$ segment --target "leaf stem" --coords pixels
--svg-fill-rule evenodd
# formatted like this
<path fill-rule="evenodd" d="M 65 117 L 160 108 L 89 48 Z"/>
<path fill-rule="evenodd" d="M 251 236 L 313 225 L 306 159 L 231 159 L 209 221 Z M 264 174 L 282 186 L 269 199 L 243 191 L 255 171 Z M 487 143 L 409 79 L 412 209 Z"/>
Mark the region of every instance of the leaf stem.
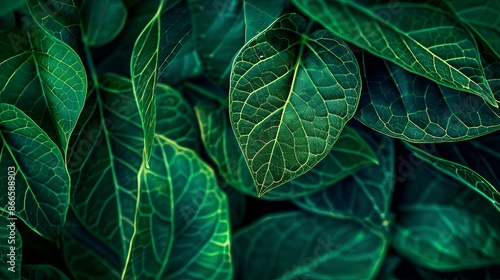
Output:
<path fill-rule="evenodd" d="M 87 62 L 92 80 L 94 84 L 94 86 L 98 86 L 98 77 L 95 65 L 93 59 L 92 54 L 88 45 L 84 44 L 84 49 Z"/>

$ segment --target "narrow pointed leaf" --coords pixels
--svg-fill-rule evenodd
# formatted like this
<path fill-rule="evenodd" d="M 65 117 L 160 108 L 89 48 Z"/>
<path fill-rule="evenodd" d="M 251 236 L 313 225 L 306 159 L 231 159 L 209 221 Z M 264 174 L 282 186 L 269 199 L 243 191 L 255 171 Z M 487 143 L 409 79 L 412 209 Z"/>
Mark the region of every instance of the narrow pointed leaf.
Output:
<path fill-rule="evenodd" d="M 246 44 L 236 56 L 231 77 L 230 104 L 230 119 L 235 134 L 257 188 L 259 196 L 309 171 L 327 155 L 338 138 L 347 121 L 354 115 L 359 99 L 361 88 L 360 74 L 356 59 L 345 43 L 326 30 L 319 30 L 309 33 L 305 19 L 296 14 L 289 14 L 281 17 L 267 29 Z"/>
<path fill-rule="evenodd" d="M 131 251 L 124 274 L 124 278 L 143 279 L 155 278 L 166 279 L 230 279 L 232 272 L 229 250 L 229 216 L 226 196 L 219 190 L 214 174 L 210 167 L 201 161 L 195 153 L 178 145 L 164 137 L 156 137 L 157 141 L 151 160 L 149 170 L 143 165 L 139 172 L 139 183 L 140 195 L 138 201 L 139 206 L 135 219 L 134 225 L 136 229 L 131 244 Z M 192 171 L 191 175 L 187 178 L 185 172 L 186 168 Z"/>
<path fill-rule="evenodd" d="M 299 9 L 340 37 L 367 51 L 392 62 L 405 69 L 445 86 L 464 91 L 480 96 L 494 107 L 498 107 L 490 87 L 486 81 L 478 49 L 473 36 L 456 18 L 449 7 L 439 1 L 399 2 L 397 6 L 391 3 L 381 5 L 373 4 L 361 5 L 363 1 L 339 0 L 293 0 Z"/>
<path fill-rule="evenodd" d="M 24 112 L 48 133 L 52 140 L 59 145 L 64 156 L 67 150 L 69 139 L 83 108 L 87 89 L 87 79 L 84 67 L 79 57 L 69 46 L 48 34 L 42 29 L 34 28 L 29 35 L 25 35 L 19 30 L 14 30 L 6 36 L 17 36 L 19 44 L 10 44 L 6 38 L 0 38 L 0 69 L 2 69 L 0 76 L 0 102 L 13 104 Z"/>
<path fill-rule="evenodd" d="M 40 129 L 29 117 L 17 108 L 8 104 L 0 103 L 0 168 L 5 171 L 0 177 L 3 185 L 7 191 L 8 179 L 8 171 L 14 168 L 15 172 L 14 180 L 15 184 L 15 210 L 14 214 L 22 220 L 33 230 L 42 236 L 53 241 L 57 240 L 65 220 L 69 204 L 69 192 L 70 178 L 61 153 L 58 148 L 45 132 Z M 0 201 L 3 211 L 10 213 L 8 192 L 4 191 L 0 196 Z"/>
<path fill-rule="evenodd" d="M 432 155 L 423 150 L 416 147 L 408 143 L 403 142 L 408 149 L 418 158 L 434 166 L 446 174 L 455 178 L 459 181 L 477 192 L 484 197 L 500 212 L 500 192 L 486 179 L 477 172 L 468 167 L 461 164 L 446 160 Z"/>
<path fill-rule="evenodd" d="M 154 138 L 156 122 L 156 104 L 154 92 L 156 85 L 158 61 L 158 52 L 160 37 L 160 15 L 162 8 L 162 1 L 161 1 L 157 12 L 143 30 L 137 39 L 134 46 L 130 68 L 134 93 L 142 124 L 144 136 L 144 142 L 143 157 L 147 164 L 151 155 Z"/>
<path fill-rule="evenodd" d="M 303 278 L 314 279 L 373 279 L 383 261 L 388 241 L 383 237 L 370 231 L 357 223 L 352 221 L 335 219 L 303 212 L 288 212 L 268 215 L 235 234 L 233 255 L 235 256 L 235 275 L 237 279 L 299 279 Z"/>

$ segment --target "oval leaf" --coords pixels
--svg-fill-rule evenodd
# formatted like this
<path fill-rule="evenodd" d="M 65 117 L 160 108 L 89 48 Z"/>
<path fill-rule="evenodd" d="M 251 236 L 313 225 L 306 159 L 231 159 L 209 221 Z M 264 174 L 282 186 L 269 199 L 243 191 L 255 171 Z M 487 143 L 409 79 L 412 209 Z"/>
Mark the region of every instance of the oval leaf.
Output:
<path fill-rule="evenodd" d="M 17 108 L 8 104 L 0 103 L 0 168 L 5 171 L 0 177 L 6 190 L 0 195 L 2 210 L 17 216 L 25 222 L 29 227 L 42 236 L 53 241 L 57 240 L 65 220 L 69 204 L 69 192 L 70 178 L 60 151 L 51 139 L 30 118 Z M 15 182 L 15 212 L 9 211 L 9 199 L 7 187 L 9 181 Z M 9 180 L 8 171 L 14 168 L 15 174 L 13 180 Z"/>
<path fill-rule="evenodd" d="M 309 33 L 304 19 L 296 14 L 288 14 L 280 18 L 267 29 L 246 44 L 235 59 L 231 79 L 230 102 L 230 116 L 233 129 L 257 188 L 259 196 L 309 171 L 327 155 L 338 138 L 347 121 L 352 117 L 358 104 L 361 88 L 360 74 L 356 59 L 348 47 L 342 41 L 326 30 Z"/>

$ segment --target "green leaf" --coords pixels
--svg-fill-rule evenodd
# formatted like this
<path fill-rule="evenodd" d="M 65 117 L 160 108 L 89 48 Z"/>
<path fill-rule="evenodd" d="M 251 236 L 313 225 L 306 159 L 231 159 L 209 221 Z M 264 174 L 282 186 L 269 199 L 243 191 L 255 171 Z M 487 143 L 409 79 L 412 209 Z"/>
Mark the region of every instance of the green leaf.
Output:
<path fill-rule="evenodd" d="M 377 162 L 377 157 L 365 141 L 357 134 L 355 130 L 346 126 L 328 155 L 318 164 L 305 174 L 279 187 L 268 192 L 262 199 L 275 200 L 284 200 L 302 196 L 315 192 L 332 185 L 360 169 Z M 229 185 L 250 196 L 257 196 L 256 188 L 230 125 L 227 109 L 205 104 L 196 104 L 195 109 L 201 131 L 202 141 L 209 156 L 214 162 L 221 176 Z"/>
<path fill-rule="evenodd" d="M 172 60 L 165 68 L 158 80 L 162 82 L 167 83 L 171 85 L 176 85 L 188 79 L 193 78 L 203 73 L 201 62 L 197 52 L 196 53 L 195 45 L 193 40 L 189 40 L 182 46 L 176 56 Z"/>
<path fill-rule="evenodd" d="M 384 238 L 351 221 L 331 218 L 300 212 L 287 212 L 289 213 L 271 214 L 235 234 L 233 252 L 235 263 L 235 279 L 357 279 L 373 279 L 383 261 L 388 241 Z"/>
<path fill-rule="evenodd" d="M 27 115 L 13 105 L 0 103 L 0 168 L 4 171 L 0 177 L 2 184 L 7 189 L 8 181 L 15 182 L 15 210 L 13 214 L 8 208 L 10 198 L 7 191 L 2 192 L 0 198 L 1 210 L 17 216 L 33 230 L 42 236 L 52 241 L 56 240 L 61 232 L 69 205 L 69 191 L 70 179 L 62 156 L 58 148 L 45 132 L 40 129 Z M 16 172 L 13 177 L 7 172 L 12 170 Z"/>
<path fill-rule="evenodd" d="M 19 30 L 14 30 L 0 39 L 0 102 L 13 104 L 31 117 L 40 127 L 46 131 L 54 142 L 58 144 L 63 154 L 66 155 L 69 139 L 83 108 L 87 89 L 87 79 L 84 66 L 76 53 L 67 45 L 46 33 L 42 29 L 32 28 L 27 36 Z M 17 44 L 9 44 L 8 38 L 15 39 Z"/>
<path fill-rule="evenodd" d="M 361 80 L 356 59 L 345 43 L 326 30 L 320 30 L 310 33 L 304 19 L 296 14 L 289 14 L 281 17 L 267 29 L 247 43 L 236 56 L 231 77 L 230 108 L 231 123 L 235 134 L 257 188 L 259 196 L 307 172 L 323 159 L 330 151 L 348 120 L 354 115 L 359 99 L 361 88 Z"/>
<path fill-rule="evenodd" d="M 123 0 L 82 0 L 81 11 L 81 16 L 84 23 L 83 32 L 84 30 L 83 42 L 89 46 L 103 46 L 115 39 L 122 30 L 125 24 L 127 16 L 127 11 L 122 1 Z"/>
<path fill-rule="evenodd" d="M 197 151 L 199 150 L 199 131 L 196 116 L 191 106 L 178 91 L 167 85 L 163 84 L 157 84 L 155 91 L 157 114 L 158 119 L 156 123 L 156 132 L 174 141 L 181 146 Z"/>
<path fill-rule="evenodd" d="M 247 42 L 259 33 L 263 31 L 270 25 L 280 16 L 282 15 L 283 11 L 287 8 L 288 2 L 287 0 L 268 1 L 262 0 L 244 0 L 245 31 L 245 42 Z"/>
<path fill-rule="evenodd" d="M 0 230 L 0 237 L 3 242 L 0 246 L 0 252 L 2 255 L 2 264 L 0 267 L 0 275 L 1 279 L 19 279 L 21 274 L 22 252 L 22 241 L 21 236 L 17 228 L 21 222 L 13 220 L 9 220 L 16 217 L 10 216 L 7 211 L 0 211 L 0 220 L 3 225 Z M 6 178 L 1 178 L 3 182 L 7 182 Z M 11 223 L 14 223 L 13 227 Z"/>
<path fill-rule="evenodd" d="M 212 169 L 207 165 L 193 152 L 179 146 L 169 139 L 158 135 L 149 170 L 143 165 L 138 174 L 140 195 L 138 199 L 138 210 L 136 214 L 134 225 L 135 229 L 124 277 L 139 279 L 159 278 L 164 279 L 231 279 L 232 269 L 229 251 L 229 238 L 230 228 L 227 198 L 219 189 Z M 190 169 L 190 176 L 186 177 L 185 169 Z"/>
<path fill-rule="evenodd" d="M 238 0 L 220 0 L 216 1 L 210 0 L 188 0 L 193 22 L 193 31 L 197 49 L 206 75 L 213 81 L 220 84 L 226 84 L 230 75 L 233 58 L 244 43 L 244 23 L 243 6 L 242 1 Z"/>
<path fill-rule="evenodd" d="M 397 252 L 419 265 L 433 270 L 444 271 L 478 268 L 500 263 L 500 222 L 495 207 L 484 206 L 484 199 L 465 185 L 437 171 L 426 164 L 419 167 L 406 182 L 397 201 L 398 218 L 395 227 L 393 246 Z"/>
<path fill-rule="evenodd" d="M 441 86 L 425 78 L 413 74 L 396 65 L 363 52 L 362 56 L 363 68 L 363 88 L 359 108 L 354 118 L 373 129 L 389 136 L 406 140 L 412 142 L 440 142 L 466 140 L 490 133 L 500 129 L 500 109 L 491 107 L 480 97 Z"/>
<path fill-rule="evenodd" d="M 144 143 L 143 156 L 147 165 L 151 156 L 153 146 L 156 122 L 156 104 L 154 91 L 156 86 L 158 61 L 158 52 L 160 37 L 160 15 L 163 3 L 161 0 L 157 12 L 140 34 L 135 43 L 133 50 L 131 63 L 130 67 L 134 94 L 137 106 L 139 110 L 144 136 Z"/>
<path fill-rule="evenodd" d="M 105 246 L 116 255 L 117 262 L 116 267 L 120 276 L 128 252 L 130 240 L 134 232 L 133 220 L 135 215 L 137 199 L 137 176 L 142 160 L 142 147 L 143 143 L 141 123 L 133 95 L 130 80 L 117 75 L 107 75 L 102 77 L 99 82 L 99 91 L 92 91 L 87 99 L 86 105 L 73 139 L 69 163 L 68 165 L 72 179 L 71 205 L 78 220 L 86 229 L 91 234 Z"/>
<path fill-rule="evenodd" d="M 51 265 L 27 265 L 22 267 L 22 279 L 42 279 L 63 280 L 70 280 L 67 276 L 57 268 Z"/>
<path fill-rule="evenodd" d="M 408 143 L 403 142 L 408 149 L 418 158 L 432 165 L 438 169 L 474 190 L 485 198 L 500 212 L 500 192 L 486 179 L 481 175 L 467 166 L 440 158 L 433 155 Z"/>
<path fill-rule="evenodd" d="M 79 51 L 81 42 L 82 33 L 81 23 L 80 10 L 73 0 L 59 0 L 55 1 L 35 0 L 28 0 L 28 6 L 31 14 L 34 20 L 51 35 L 60 40 L 66 43 L 74 49 Z"/>
<path fill-rule="evenodd" d="M 500 8 L 500 2 L 492 0 L 462 0 L 460 1 L 450 1 L 450 3 L 459 16 L 461 18 L 480 36 L 482 40 L 486 41 L 491 48 L 496 52 L 497 56 L 500 55 L 500 16 L 497 12 Z"/>
<path fill-rule="evenodd" d="M 0 17 L 5 15 L 9 13 L 22 6 L 27 1 L 23 0 L 6 0 L 2 1 L 2 6 L 0 10 Z"/>
<path fill-rule="evenodd" d="M 390 61 L 411 72 L 425 77 L 442 85 L 474 94 L 481 97 L 493 106 L 499 108 L 490 87 L 487 82 L 481 65 L 480 54 L 472 34 L 458 21 L 447 5 L 439 1 L 400 2 L 396 3 L 363 5 L 358 2 L 371 3 L 367 1 L 335 0 L 293 0 L 292 2 L 302 11 L 341 38 L 373 54 Z"/>
<path fill-rule="evenodd" d="M 303 209 L 319 214 L 339 218 L 353 220 L 358 222 L 370 228 L 374 228 L 378 230 L 389 231 L 389 224 L 391 219 L 390 208 L 390 204 L 394 185 L 393 176 L 394 172 L 395 158 L 394 145 L 392 139 L 379 134 L 369 134 L 362 131 L 358 132 L 367 140 L 371 147 L 376 153 L 377 157 L 380 161 L 380 165 L 371 165 L 360 170 L 350 176 L 328 188 L 314 194 L 296 199 L 293 202 Z"/>
<path fill-rule="evenodd" d="M 92 235 L 87 230 L 78 220 L 71 208 L 68 212 L 68 218 L 64 227 L 61 239 L 64 262 L 71 272 L 74 279 L 87 279 L 91 280 L 120 279 L 121 271 L 119 257 L 110 250 L 103 242 Z"/>

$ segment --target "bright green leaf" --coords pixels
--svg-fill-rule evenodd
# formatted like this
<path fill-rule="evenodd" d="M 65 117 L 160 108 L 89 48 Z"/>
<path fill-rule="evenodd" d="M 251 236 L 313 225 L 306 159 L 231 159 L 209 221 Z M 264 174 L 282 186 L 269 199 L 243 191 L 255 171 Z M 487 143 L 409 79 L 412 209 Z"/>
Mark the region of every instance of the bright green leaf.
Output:
<path fill-rule="evenodd" d="M 498 107 L 497 103 L 490 87 L 486 81 L 478 49 L 473 36 L 456 18 L 447 5 L 439 1 L 401 2 L 378 5 L 368 1 L 338 0 L 293 0 L 297 7 L 313 19 L 317 21 L 341 38 L 371 53 L 390 61 L 411 72 L 425 77 L 442 85 L 474 94 L 481 97 L 493 106 Z M 360 2 L 367 3 L 363 6 Z"/>
<path fill-rule="evenodd" d="M 307 172 L 323 159 L 330 151 L 348 120 L 354 115 L 359 99 L 361 88 L 360 74 L 356 59 L 345 43 L 326 30 L 309 31 L 305 20 L 297 14 L 289 14 L 281 17 L 267 29 L 247 43 L 236 56 L 231 77 L 230 106 L 230 116 L 233 129 L 257 188 L 259 196 Z"/>
<path fill-rule="evenodd" d="M 15 177 L 11 181 L 15 182 L 15 215 L 25 222 L 29 227 L 42 236 L 54 242 L 58 237 L 66 218 L 66 213 L 69 206 L 69 192 L 70 178 L 60 151 L 53 141 L 22 111 L 10 104 L 0 103 L 0 168 L 4 171 L 0 177 L 4 191 L 0 195 L 0 199 L 3 211 L 10 213 L 8 208 L 9 196 L 7 190 L 9 179 L 8 171 L 15 169 Z"/>
<path fill-rule="evenodd" d="M 149 161 L 153 146 L 156 122 L 156 104 L 154 91 L 156 86 L 158 61 L 158 52 L 160 37 L 160 16 L 162 8 L 162 1 L 161 1 L 157 12 L 143 30 L 137 39 L 134 46 L 130 68 L 131 72 L 132 82 L 136 103 L 139 110 L 144 136 L 144 144 L 143 155 L 146 165 Z"/>
<path fill-rule="evenodd" d="M 375 151 L 380 163 L 379 165 L 371 165 L 360 170 L 350 176 L 326 189 L 308 196 L 299 198 L 293 201 L 300 207 L 311 212 L 328 216 L 353 220 L 361 223 L 368 227 L 380 230 L 389 231 L 390 213 L 390 205 L 394 184 L 394 163 L 395 156 L 393 140 L 380 134 L 369 134 L 360 130 L 360 134 L 370 143 L 371 148 Z"/>
<path fill-rule="evenodd" d="M 235 234 L 233 252 L 235 263 L 235 275 L 236 279 L 330 279 L 373 279 L 383 261 L 388 241 L 384 238 L 368 230 L 355 222 L 299 212 L 287 212 L 289 213 L 272 214 L 261 219 Z"/>
<path fill-rule="evenodd" d="M 67 150 L 69 139 L 83 108 L 87 89 L 87 79 L 84 67 L 79 57 L 69 46 L 46 33 L 42 29 L 32 28 L 29 35 L 25 36 L 20 30 L 15 30 L 5 35 L 9 38 L 16 38 L 18 44 L 12 44 L 4 37 L 0 38 L 0 87 L 0 102 L 12 104 L 23 111 L 49 134 L 52 140 L 58 145 L 65 156 Z"/>
<path fill-rule="evenodd" d="M 139 172 L 139 185 L 140 195 L 138 199 L 138 209 L 134 224 L 135 229 L 124 278 L 143 279 L 157 278 L 162 279 L 230 279 L 232 272 L 229 250 L 229 238 L 230 228 L 227 198 L 219 189 L 212 169 L 201 161 L 195 153 L 179 146 L 166 138 L 159 136 L 151 159 L 149 170 L 143 165 Z M 191 170 L 190 176 L 186 177 L 185 169 Z"/>

